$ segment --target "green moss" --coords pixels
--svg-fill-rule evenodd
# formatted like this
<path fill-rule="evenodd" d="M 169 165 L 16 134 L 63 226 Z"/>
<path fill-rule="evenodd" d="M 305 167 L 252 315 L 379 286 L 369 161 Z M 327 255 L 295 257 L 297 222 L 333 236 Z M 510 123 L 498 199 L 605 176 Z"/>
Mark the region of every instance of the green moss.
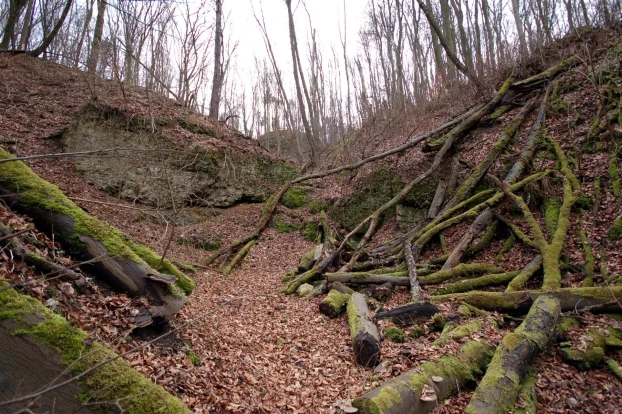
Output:
<path fill-rule="evenodd" d="M 109 361 L 86 376 L 80 381 L 81 391 L 78 397 L 81 401 L 118 401 L 125 411 L 132 414 L 163 413 L 190 413 L 183 403 L 169 394 L 161 387 L 156 385 L 130 367 L 128 363 L 122 359 L 109 360 L 116 357 L 116 354 L 97 343 L 90 345 L 85 344 L 88 334 L 72 326 L 62 317 L 53 313 L 33 298 L 20 294 L 11 288 L 6 289 L 7 283 L 1 283 L 0 298 L 0 319 L 11 319 L 17 322 L 20 328 L 14 331 L 14 335 L 24 335 L 53 348 L 59 352 L 62 357 L 62 362 L 67 365 L 71 364 L 71 371 L 75 376 L 105 361 Z M 34 319 L 29 315 L 35 315 L 36 323 L 26 322 Z"/>
<path fill-rule="evenodd" d="M 465 324 L 456 326 L 449 330 L 445 329 L 441 336 L 432 344 L 437 345 L 443 345 L 452 340 L 454 341 L 458 341 L 482 329 L 482 320 L 475 319 Z"/>
<path fill-rule="evenodd" d="M 422 327 L 416 326 L 408 333 L 408 336 L 415 339 L 425 335 L 426 334 L 426 330 Z"/>
<path fill-rule="evenodd" d="M 195 353 L 191 350 L 187 350 L 186 354 L 189 358 L 193 365 L 197 366 L 201 366 L 201 358 Z"/>
<path fill-rule="evenodd" d="M 512 105 L 503 105 L 497 109 L 489 116 L 489 120 L 491 121 L 495 121 L 504 114 L 508 112 L 512 109 Z"/>
<path fill-rule="evenodd" d="M 68 242 L 67 248 L 71 253 L 78 254 L 84 252 L 85 246 L 80 239 L 81 235 L 86 235 L 97 241 L 101 242 L 106 248 L 110 256 L 117 257 L 136 262 L 144 261 L 151 266 L 159 257 L 145 247 L 136 248 L 137 244 L 132 242 L 119 230 L 88 214 L 70 200 L 55 186 L 40 178 L 29 168 L 20 161 L 0 163 L 0 182 L 4 186 L 19 194 L 21 208 L 39 210 L 43 209 L 52 213 L 56 213 L 70 218 L 74 224 L 74 231 L 70 234 L 64 234 L 62 239 Z M 165 260 L 165 266 L 160 271 L 174 275 L 178 278 L 178 285 L 189 294 L 194 286 L 194 282 L 178 270 L 169 262 Z M 11 158 L 10 154 L 0 148 L 0 158 Z"/>
<path fill-rule="evenodd" d="M 443 331 L 447 322 L 447 321 L 444 315 L 440 313 L 438 313 L 434 315 L 433 320 L 429 327 L 432 331 Z"/>
<path fill-rule="evenodd" d="M 404 341 L 404 334 L 402 330 L 396 326 L 388 326 L 384 331 L 386 337 L 393 342 L 400 343 Z"/>
<path fill-rule="evenodd" d="M 338 204 L 332 207 L 328 213 L 331 218 L 349 230 L 353 229 L 366 218 L 391 199 L 396 193 L 398 188 L 402 187 L 402 183 L 397 179 L 397 175 L 393 171 L 386 169 L 381 169 L 365 177 L 358 181 L 355 191 L 350 197 L 344 199 Z M 380 219 L 380 225 L 394 213 L 394 208 L 384 214 Z"/>
<path fill-rule="evenodd" d="M 335 317 L 339 316 L 345 308 L 350 296 L 349 294 L 341 293 L 335 289 L 331 289 L 327 296 L 323 299 L 320 305 L 320 308 L 325 307 L 329 307 L 330 309 L 328 316 Z"/>
<path fill-rule="evenodd" d="M 293 187 L 288 190 L 284 195 L 281 201 L 282 204 L 288 208 L 293 209 L 298 209 L 308 205 L 309 203 L 309 199 L 308 195 L 310 190 Z"/>
<path fill-rule="evenodd" d="M 315 221 L 311 220 L 306 220 L 304 224 L 304 228 L 303 232 L 304 238 L 307 241 L 316 243 L 320 243 L 322 238 L 322 232 L 320 228 Z"/>
<path fill-rule="evenodd" d="M 552 233 L 554 232 L 558 222 L 561 205 L 560 201 L 556 197 L 551 197 L 546 200 L 544 206 L 544 213 L 545 225 L 548 231 Z"/>
<path fill-rule="evenodd" d="M 292 233 L 297 231 L 300 229 L 300 225 L 283 221 L 280 217 L 275 217 L 273 221 L 275 229 L 276 229 L 278 233 Z"/>
<path fill-rule="evenodd" d="M 151 267 L 159 272 L 172 275 L 177 278 L 176 285 L 187 295 L 191 294 L 196 285 L 195 281 L 177 269 L 170 261 L 166 259 L 162 262 L 161 257 L 148 248 L 132 241 L 126 238 L 126 244 L 131 247 L 134 252 Z"/>
<path fill-rule="evenodd" d="M 589 210 L 593 208 L 594 202 L 593 198 L 590 195 L 584 194 L 578 197 L 573 207 L 574 211 L 578 212 L 582 210 Z"/>
<path fill-rule="evenodd" d="M 504 254 L 508 252 L 514 245 L 516 240 L 513 234 L 512 234 L 507 238 L 499 252 L 495 258 L 495 263 L 500 264 L 503 260 L 503 258 Z"/>
<path fill-rule="evenodd" d="M 606 358 L 607 365 L 614 374 L 615 375 L 622 381 L 622 368 L 615 360 L 610 358 Z"/>
<path fill-rule="evenodd" d="M 618 169 L 617 157 L 612 155 L 611 161 L 609 167 L 609 174 L 611 182 L 613 194 L 617 197 L 620 195 L 621 186 L 619 174 Z"/>
<path fill-rule="evenodd" d="M 420 278 L 420 284 L 423 285 L 437 284 L 449 280 L 459 277 L 463 277 L 475 274 L 488 273 L 503 273 L 502 269 L 493 265 L 485 263 L 462 263 L 451 269 L 441 270 L 430 275 L 426 276 Z"/>
<path fill-rule="evenodd" d="M 622 216 L 618 216 L 615 220 L 610 230 L 609 235 L 610 240 L 617 240 L 622 234 Z"/>

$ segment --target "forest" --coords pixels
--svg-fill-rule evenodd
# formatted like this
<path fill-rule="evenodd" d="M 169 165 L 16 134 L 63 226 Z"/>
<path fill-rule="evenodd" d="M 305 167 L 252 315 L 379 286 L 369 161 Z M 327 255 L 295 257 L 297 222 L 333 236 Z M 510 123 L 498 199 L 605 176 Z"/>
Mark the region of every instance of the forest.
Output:
<path fill-rule="evenodd" d="M 622 10 L 616 0 L 379 0 L 315 3 L 291 0 L 178 2 L 111 0 L 0 0 L 0 353 L 0 413 L 87 412 L 172 413 L 506 413 L 619 413 L 622 388 L 622 206 L 619 166 L 622 141 Z"/>

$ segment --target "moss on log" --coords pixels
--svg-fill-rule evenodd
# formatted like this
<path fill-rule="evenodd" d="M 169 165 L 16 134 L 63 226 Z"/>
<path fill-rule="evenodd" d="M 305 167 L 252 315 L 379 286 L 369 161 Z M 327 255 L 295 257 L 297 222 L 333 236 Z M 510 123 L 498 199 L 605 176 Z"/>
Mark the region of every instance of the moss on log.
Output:
<path fill-rule="evenodd" d="M 537 354 L 544 350 L 552 336 L 561 308 L 559 301 L 551 296 L 543 295 L 537 298 L 523 323 L 513 332 L 506 335 L 501 342 L 494 355 L 483 378 L 480 382 L 465 411 L 466 414 L 504 414 L 514 407 L 516 399 L 521 389 L 521 384 L 526 375 L 530 365 Z"/>
<path fill-rule="evenodd" d="M 457 137 L 461 136 L 476 126 L 479 121 L 484 117 L 489 115 L 494 109 L 501 99 L 506 95 L 510 88 L 513 80 L 511 76 L 510 78 L 506 79 L 494 96 L 483 108 L 473 114 L 463 122 L 446 134 L 436 139 L 427 142 L 423 149 L 424 152 L 436 151 L 440 150 L 447 141 L 453 140 Z"/>
<path fill-rule="evenodd" d="M 349 273 L 345 272 L 343 273 L 326 273 L 325 275 L 327 282 L 337 282 L 360 285 L 363 284 L 383 284 L 389 282 L 396 286 L 410 286 L 410 281 L 406 272 L 399 272 L 392 274 L 382 275 L 362 272 L 358 273 Z"/>
<path fill-rule="evenodd" d="M 523 80 L 516 82 L 512 85 L 512 89 L 516 89 L 521 90 L 538 88 L 560 73 L 565 71 L 582 62 L 581 59 L 576 56 L 572 56 L 540 73 Z"/>
<path fill-rule="evenodd" d="M 457 341 L 466 337 L 481 330 L 482 328 L 482 321 L 478 319 L 475 319 L 467 323 L 457 326 L 453 324 L 447 324 L 444 329 L 439 338 L 432 343 L 434 345 L 444 345 L 450 341 Z"/>
<path fill-rule="evenodd" d="M 491 264 L 483 263 L 472 263 L 468 264 L 460 264 L 452 269 L 442 270 L 439 271 L 427 276 L 419 278 L 420 285 L 429 285 L 441 283 L 458 277 L 462 277 L 474 274 L 489 273 L 503 273 L 503 269 Z"/>
<path fill-rule="evenodd" d="M 5 283 L 0 282 L 0 322 L 5 321 L 9 322 L 10 330 L 13 335 L 23 336 L 52 348 L 62 356 L 62 364 L 70 366 L 69 371 L 73 376 L 84 375 L 77 383 L 81 388 L 79 398 L 95 401 L 113 401 L 118 403 L 119 408 L 130 414 L 167 413 L 175 414 L 191 412 L 182 402 L 136 371 L 124 360 L 98 343 L 89 343 L 87 333 L 71 326 L 64 318 L 52 312 L 35 299 L 17 292 Z M 25 394 L 38 390 L 19 389 Z M 85 375 L 88 370 L 93 370 Z"/>
<path fill-rule="evenodd" d="M 319 311 L 323 314 L 332 318 L 339 316 L 343 311 L 347 305 L 349 299 L 351 295 L 342 293 L 335 289 L 331 289 L 327 296 L 320 302 L 319 307 Z"/>
<path fill-rule="evenodd" d="M 601 312 L 621 313 L 622 309 L 617 303 L 612 305 L 611 301 L 622 301 L 622 286 L 612 286 L 608 287 L 568 288 L 546 291 L 524 291 L 502 292 L 471 292 L 430 297 L 430 302 L 437 304 L 454 301 L 461 301 L 483 310 L 505 312 L 515 314 L 524 314 L 530 309 L 531 305 L 539 296 L 548 294 L 560 301 L 563 312 L 577 310 L 592 306 L 602 306 Z"/>
<path fill-rule="evenodd" d="M 361 414 L 382 414 L 427 413 L 433 410 L 437 405 L 437 401 L 441 401 L 459 392 L 461 386 L 474 381 L 485 369 L 494 351 L 494 347 L 485 342 L 471 341 L 461 347 L 460 351 L 457 355 L 443 356 L 437 361 L 426 362 L 355 399 L 353 404 Z M 425 401 L 421 399 L 423 387 L 427 385 L 432 385 L 436 395 L 436 401 Z M 442 379 L 437 382 L 433 381 L 433 376 L 435 380 Z"/>
<path fill-rule="evenodd" d="M 443 288 L 437 290 L 432 293 L 434 295 L 442 295 L 446 294 L 466 292 L 486 287 L 504 285 L 511 281 L 520 274 L 520 271 L 514 271 L 512 272 L 507 272 L 495 274 L 489 274 L 475 278 L 461 280 L 450 284 Z"/>
<path fill-rule="evenodd" d="M 510 281 L 506 290 L 507 292 L 516 291 L 522 290 L 525 286 L 528 281 L 536 272 L 540 268 L 542 264 L 542 257 L 538 255 L 527 264 L 512 281 Z"/>
<path fill-rule="evenodd" d="M 366 367 L 373 367 L 377 365 L 380 359 L 381 352 L 380 345 L 380 335 L 376 326 L 373 321 L 364 296 L 359 293 L 353 293 L 350 297 L 347 307 L 347 311 L 352 343 L 355 357 L 357 363 Z"/>
<path fill-rule="evenodd" d="M 526 118 L 535 107 L 535 100 L 533 99 L 528 102 L 510 122 L 501 135 L 499 139 L 488 152 L 484 160 L 474 168 L 470 174 L 460 185 L 446 204 L 445 209 L 452 207 L 469 196 L 477 184 L 484 176 L 488 170 L 498 157 L 502 153 L 518 131 Z"/>
<path fill-rule="evenodd" d="M 38 228 L 61 242 L 67 251 L 82 259 L 98 259 L 91 266 L 96 276 L 117 290 L 133 296 L 144 296 L 152 303 L 151 316 L 168 320 L 182 307 L 186 300 L 184 293 L 175 285 L 167 285 L 149 280 L 145 275 L 156 273 L 141 256 L 159 257 L 141 245 L 140 254 L 136 254 L 137 244 L 132 242 L 119 230 L 88 214 L 70 200 L 55 186 L 42 179 L 20 161 L 0 163 L 0 193 L 12 207 L 31 217 Z M 184 289 L 191 290 L 193 283 L 178 270 L 175 275 Z M 0 159 L 12 158 L 10 154 L 0 148 Z M 175 268 L 169 261 L 170 270 Z M 162 267 L 159 272 L 165 272 Z M 178 275 L 183 275 L 181 280 Z"/>
<path fill-rule="evenodd" d="M 537 391 L 537 379 L 534 372 L 528 374 L 522 384 L 517 400 L 514 411 L 514 414 L 536 414 L 538 405 L 536 389 Z"/>

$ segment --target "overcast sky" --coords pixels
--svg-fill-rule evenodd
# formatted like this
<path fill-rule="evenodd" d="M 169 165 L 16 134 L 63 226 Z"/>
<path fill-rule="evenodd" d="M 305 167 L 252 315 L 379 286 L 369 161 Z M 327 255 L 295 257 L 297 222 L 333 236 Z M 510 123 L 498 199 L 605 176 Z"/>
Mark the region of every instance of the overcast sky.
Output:
<path fill-rule="evenodd" d="M 225 13 L 229 13 L 230 23 L 228 29 L 233 38 L 239 41 L 237 56 L 237 71 L 240 76 L 249 76 L 254 66 L 254 55 L 267 58 L 267 54 L 260 30 L 253 16 L 253 7 L 258 15 L 263 11 L 268 32 L 280 69 L 288 75 L 291 71 L 291 53 L 289 43 L 287 9 L 284 0 L 224 0 Z M 319 46 L 326 60 L 332 56 L 331 45 L 336 48 L 341 58 L 340 28 L 344 32 L 343 12 L 344 0 L 307 0 L 306 5 L 311 17 L 312 25 L 316 29 Z M 358 32 L 362 23 L 367 0 L 345 0 L 348 52 L 351 56 L 358 47 Z M 304 64 L 307 61 L 308 17 L 302 3 L 297 0 L 292 1 L 301 58 Z M 241 80 L 245 83 L 250 83 L 250 77 Z"/>

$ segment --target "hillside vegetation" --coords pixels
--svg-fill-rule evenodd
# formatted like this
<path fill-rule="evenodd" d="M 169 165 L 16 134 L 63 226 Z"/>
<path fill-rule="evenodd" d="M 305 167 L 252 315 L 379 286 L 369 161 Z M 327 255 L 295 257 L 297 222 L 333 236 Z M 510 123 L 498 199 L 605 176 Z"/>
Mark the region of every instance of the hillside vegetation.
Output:
<path fill-rule="evenodd" d="M 86 379 L 80 402 L 146 413 L 156 409 L 203 412 L 333 412 L 394 413 L 617 412 L 622 391 L 622 223 L 619 167 L 622 141 L 622 39 L 617 31 L 582 28 L 489 79 L 488 93 L 461 86 L 396 118 L 370 121 L 346 140 L 329 149 L 322 165 L 306 174 L 267 151 L 254 140 L 142 88 L 125 86 L 23 55 L 0 54 L 0 118 L 1 264 L 0 310 L 3 332 L 32 338 L 56 350 L 71 375 Z M 110 391 L 109 380 L 87 371 L 111 355 L 101 345 L 125 356 L 117 368 L 133 382 L 125 391 Z M 147 389 L 148 399 L 134 391 L 144 379 L 132 367 L 160 386 Z M 105 355 L 92 361 L 81 356 L 92 349 Z"/>

